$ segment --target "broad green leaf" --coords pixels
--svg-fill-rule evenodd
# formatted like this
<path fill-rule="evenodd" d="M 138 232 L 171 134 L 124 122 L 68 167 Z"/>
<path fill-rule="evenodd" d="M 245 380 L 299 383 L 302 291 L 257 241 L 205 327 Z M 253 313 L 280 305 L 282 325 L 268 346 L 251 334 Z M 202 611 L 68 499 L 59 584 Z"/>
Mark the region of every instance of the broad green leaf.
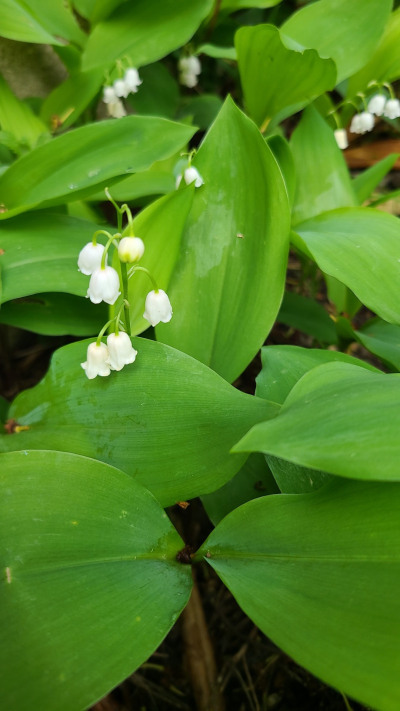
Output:
<path fill-rule="evenodd" d="M 202 502 L 211 521 L 215 525 L 231 511 L 250 500 L 273 493 L 278 493 L 278 488 L 266 463 L 265 456 L 255 453 L 250 455 L 246 462 L 236 475 L 222 487 L 213 493 L 205 495 L 201 497 Z"/>
<path fill-rule="evenodd" d="M 275 345 L 261 348 L 262 369 L 256 379 L 256 395 L 282 405 L 295 384 L 308 372 L 319 365 L 338 361 L 351 364 L 377 373 L 381 372 L 377 368 L 366 362 L 341 352 L 328 350 L 303 348 L 296 346 Z"/>
<path fill-rule="evenodd" d="M 2 130 L 12 135 L 19 146 L 32 148 L 36 143 L 40 135 L 48 133 L 47 127 L 32 111 L 27 104 L 17 99 L 2 76 L 0 74 L 0 125 Z"/>
<path fill-rule="evenodd" d="M 332 130 L 314 107 L 309 107 L 303 114 L 301 119 L 293 133 L 290 142 L 297 178 L 292 220 L 294 225 L 326 211 L 342 207 L 354 206 L 358 204 L 351 181 L 348 169 L 340 149 L 337 144 Z"/>
<path fill-rule="evenodd" d="M 76 342 L 55 352 L 48 374 L 38 386 L 19 395 L 11 407 L 9 417 L 31 429 L 19 433 L 0 436 L 0 450 L 39 449 L 45 447 L 90 456 L 118 467 L 145 485 L 165 505 L 213 491 L 231 479 L 244 463 L 246 457 L 229 454 L 232 446 L 254 424 L 275 415 L 279 407 L 273 403 L 239 392 L 207 367 L 182 353 L 156 342 L 143 339 L 134 339 L 133 343 L 138 353 L 135 364 L 105 378 L 87 379 L 80 365 L 86 358 L 87 341 Z"/>
<path fill-rule="evenodd" d="M 0 195 L 5 208 L 0 217 L 7 218 L 38 205 L 59 204 L 86 196 L 105 186 L 112 178 L 147 169 L 154 161 L 165 159 L 187 143 L 195 131 L 193 127 L 154 117 L 129 116 L 118 120 L 113 119 L 83 126 L 56 138 L 32 151 L 15 162 L 0 177 Z"/>
<path fill-rule="evenodd" d="M 97 335 L 108 319 L 108 311 L 105 304 L 95 305 L 88 300 L 69 294 L 43 293 L 3 304 L 0 313 L 0 323 L 6 324 L 44 335 L 66 335 L 81 336 Z"/>
<path fill-rule="evenodd" d="M 189 3 L 185 0 L 165 0 L 161 3 L 157 0 L 135 0 L 135 3 L 125 3 L 118 7 L 107 20 L 96 25 L 89 38 L 82 60 L 82 69 L 87 70 L 99 66 L 103 67 L 111 64 L 122 55 L 129 55 L 137 67 L 156 61 L 188 42 L 208 14 L 212 6 L 212 0 L 193 0 Z"/>
<path fill-rule="evenodd" d="M 266 8 L 274 6 L 280 3 L 283 0 L 222 0 L 221 6 L 221 10 L 227 10 L 230 12 L 234 12 L 240 9 L 257 7 L 260 8 Z"/>
<path fill-rule="evenodd" d="M 353 292 L 340 281 L 334 277 L 328 274 L 323 274 L 326 282 L 328 300 L 336 307 L 336 314 L 343 314 L 352 319 L 362 306 L 360 300 L 355 296 Z M 338 322 L 338 316 L 336 315 L 336 329 Z"/>
<path fill-rule="evenodd" d="M 293 292 L 286 291 L 283 300 L 280 310 L 277 317 L 277 321 L 286 325 L 304 332 L 312 336 L 321 343 L 335 344 L 337 341 L 337 335 L 334 323 L 321 303 Z"/>
<path fill-rule="evenodd" d="M 125 177 L 120 181 L 116 182 L 112 187 L 111 192 L 114 199 L 119 202 L 134 201 L 147 196 L 156 196 L 165 194 L 175 190 L 175 179 L 172 172 L 172 166 L 170 171 L 155 169 L 156 164 L 153 164 L 148 170 Z M 87 198 L 91 201 L 100 202 L 104 200 L 104 191 L 100 191 Z"/>
<path fill-rule="evenodd" d="M 2 699 L 6 708 L 24 711 L 35 708 L 47 711 L 59 710 L 68 711 L 87 708 L 130 674 L 154 651 L 172 626 L 188 599 L 191 587 L 190 569 L 176 563 L 176 555 L 184 545 L 161 507 L 149 492 L 124 473 L 100 462 L 70 454 L 48 451 L 26 451 L 1 455 L 0 491 L 3 504 L 0 551 L 2 574 L 0 615 L 3 642 L 0 654 L 2 673 Z"/>
<path fill-rule="evenodd" d="M 141 68 L 140 72 L 140 76 L 142 83 L 137 93 L 129 95 L 127 100 L 136 114 L 145 114 L 151 116 L 158 116 L 172 119 L 176 117 L 176 113 L 179 102 L 179 89 L 178 84 L 166 67 L 161 62 L 157 62 L 146 67 Z"/>
<path fill-rule="evenodd" d="M 336 210 L 322 214 L 295 227 L 299 237 L 294 240 L 295 245 L 302 250 L 305 248 L 323 271 L 339 280 L 351 289 L 361 302 L 384 319 L 392 323 L 400 323 L 400 306 L 398 288 L 400 273 L 400 221 L 392 215 L 376 210 L 362 207 Z"/>
<path fill-rule="evenodd" d="M 85 17 L 90 20 L 91 24 L 93 25 L 104 19 L 109 15 L 120 5 L 127 0 L 74 0 L 74 4 L 80 13 Z"/>
<path fill-rule="evenodd" d="M 134 220 L 134 228 L 135 234 L 143 239 L 145 244 L 145 252 L 140 262 L 140 266 L 148 269 L 155 279 L 160 288 L 167 292 L 170 282 L 172 273 L 179 255 L 182 234 L 186 220 L 193 202 L 193 187 L 185 190 L 175 191 L 153 203 L 136 216 Z M 132 333 L 136 335 L 149 328 L 149 322 L 143 318 L 144 306 L 146 296 L 153 287 L 148 277 L 145 273 L 138 271 L 129 281 L 129 297 Z"/>
<path fill-rule="evenodd" d="M 369 372 L 362 368 L 345 363 L 328 363 L 309 371 L 291 390 L 277 417 L 267 422 L 256 425 L 232 450 L 239 452 L 261 451 L 301 465 L 345 477 L 387 481 L 400 479 L 398 463 L 400 452 L 400 411 L 398 406 L 400 395 L 400 375 Z"/>
<path fill-rule="evenodd" d="M 398 646 L 400 623 L 397 582 L 400 574 L 400 485 L 363 482 L 334 482 L 313 494 L 292 496 L 271 496 L 251 501 L 232 512 L 217 526 L 196 556 L 204 556 L 233 594 L 239 604 L 261 630 L 299 663 L 331 685 L 380 711 L 397 711 L 400 704 L 400 662 Z"/>
<path fill-rule="evenodd" d="M 331 475 L 319 470 L 307 468 L 283 459 L 269 455 L 265 455 L 266 461 L 271 471 L 275 481 L 281 492 L 285 494 L 303 494 L 310 493 L 317 490 L 327 483 L 332 478 Z"/>
<path fill-rule="evenodd" d="M 267 143 L 273 154 L 281 170 L 285 183 L 291 207 L 293 204 L 296 186 L 296 172 L 292 153 L 289 144 L 285 138 L 278 133 L 267 138 Z"/>
<path fill-rule="evenodd" d="M 82 220 L 57 213 L 35 212 L 28 215 L 23 215 L 0 225 L 0 266 L 2 273 L 2 284 L 1 303 L 45 291 L 64 292 L 85 297 L 89 284 L 89 278 L 78 271 L 77 261 L 80 250 L 91 240 L 94 232 L 102 227 L 86 220 Z M 104 243 L 104 237 L 100 237 L 99 242 Z"/>
<path fill-rule="evenodd" d="M 275 26 L 266 24 L 249 27 L 240 27 L 235 36 L 235 45 L 237 52 L 240 75 L 246 106 L 251 117 L 264 130 L 273 117 L 280 121 L 301 109 L 322 93 L 333 88 L 336 81 L 336 71 L 334 63 L 330 60 L 322 59 L 315 50 L 297 51 L 286 47 L 281 38 L 280 32 Z"/>
<path fill-rule="evenodd" d="M 72 125 L 86 108 L 98 92 L 104 80 L 103 72 L 97 69 L 87 72 L 80 72 L 69 75 L 68 79 L 55 88 L 46 98 L 42 105 L 40 114 L 42 119 L 49 125 L 57 128 L 57 122 L 60 122 L 63 129 Z"/>
<path fill-rule="evenodd" d="M 322 57 L 332 58 L 336 63 L 338 75 L 336 79 L 338 83 L 358 71 L 368 60 L 378 44 L 390 15 L 393 0 L 350 0 L 320 0 L 308 5 L 292 15 L 284 24 L 281 29 L 283 36 L 292 40 L 297 47 L 306 47 L 316 49 Z M 373 75 L 370 79 L 377 78 Z"/>
<path fill-rule="evenodd" d="M 222 100 L 217 96 L 213 94 L 202 94 L 198 96 L 193 96 L 183 97 L 176 117 L 179 121 L 187 117 L 191 117 L 191 122 L 203 130 L 208 130 L 210 126 L 216 118 L 222 107 Z"/>
<path fill-rule="evenodd" d="M 174 310 L 174 317 L 170 324 L 156 326 L 158 339 L 186 352 L 205 363 L 230 381 L 234 380 L 250 362 L 264 341 L 277 315 L 284 287 L 289 221 L 289 209 L 286 190 L 281 173 L 271 152 L 254 124 L 228 98 L 195 157 L 195 164 L 204 180 L 204 185 L 195 189 L 194 202 L 183 236 L 181 254 L 171 280 L 170 295 Z"/>
<path fill-rule="evenodd" d="M 0 35 L 16 41 L 64 45 L 70 42 L 81 44 L 85 42 L 85 35 L 80 29 L 68 5 L 60 0 L 11 0 L 2 0 L 1 4 L 2 20 L 0 31 Z"/>
<path fill-rule="evenodd" d="M 400 8 L 397 8 L 390 16 L 386 25 L 385 30 L 375 50 L 369 58 L 369 61 L 361 67 L 357 73 L 349 79 L 347 93 L 348 96 L 352 97 L 359 91 L 364 91 L 370 81 L 385 81 L 389 82 L 398 79 L 400 75 L 400 58 L 398 50 L 400 38 Z"/>
<path fill-rule="evenodd" d="M 387 323 L 379 319 L 374 319 L 366 323 L 360 330 L 354 332 L 355 337 L 364 347 L 387 363 L 393 366 L 396 370 L 400 371 L 400 326 Z"/>
<path fill-rule="evenodd" d="M 379 184 L 386 175 L 393 167 L 396 161 L 400 157 L 400 153 L 393 153 L 368 168 L 355 177 L 353 181 L 353 187 L 359 204 L 361 204 L 368 199 L 373 191 Z"/>

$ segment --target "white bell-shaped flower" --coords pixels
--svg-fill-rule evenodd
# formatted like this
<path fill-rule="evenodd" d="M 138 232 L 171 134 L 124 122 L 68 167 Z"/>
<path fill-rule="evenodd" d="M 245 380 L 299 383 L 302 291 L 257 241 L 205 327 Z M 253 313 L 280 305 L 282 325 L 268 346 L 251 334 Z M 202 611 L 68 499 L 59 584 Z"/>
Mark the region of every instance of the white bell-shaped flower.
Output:
<path fill-rule="evenodd" d="M 91 275 L 95 270 L 100 268 L 102 256 L 104 251 L 104 246 L 100 244 L 95 245 L 91 242 L 86 244 L 79 254 L 78 261 L 78 268 L 84 275 Z"/>
<path fill-rule="evenodd" d="M 182 85 L 187 87 L 190 88 L 194 88 L 198 83 L 198 78 L 196 74 L 191 73 L 187 72 L 184 72 L 179 75 L 179 80 Z"/>
<path fill-rule="evenodd" d="M 204 181 L 202 177 L 198 171 L 194 166 L 189 166 L 191 167 L 186 168 L 183 174 L 184 181 L 188 185 L 194 182 L 195 187 L 199 187 L 203 185 Z M 182 180 L 182 176 L 181 174 L 176 177 L 176 188 L 177 190 Z"/>
<path fill-rule="evenodd" d="M 117 98 L 116 94 L 113 86 L 105 86 L 103 89 L 103 102 L 107 104 L 115 102 Z"/>
<path fill-rule="evenodd" d="M 89 345 L 87 351 L 87 359 L 85 363 L 81 363 L 81 367 L 85 370 L 86 374 L 89 379 L 94 379 L 97 375 L 104 376 L 108 376 L 110 373 L 110 366 L 108 362 L 109 355 L 109 351 L 106 345 L 103 343 L 98 344 L 95 342 Z"/>
<path fill-rule="evenodd" d="M 118 247 L 118 255 L 121 262 L 129 263 L 133 263 L 139 261 L 143 255 L 145 250 L 145 246 L 142 239 L 135 237 L 125 237 L 120 240 Z"/>
<path fill-rule="evenodd" d="M 125 73 L 124 78 L 125 85 L 131 93 L 135 93 L 138 91 L 138 87 L 142 84 L 142 80 L 141 80 L 137 69 L 132 67 L 127 69 Z"/>
<path fill-rule="evenodd" d="M 400 117 L 400 101 L 397 99 L 389 99 L 386 103 L 383 115 L 388 118 L 393 120 Z"/>
<path fill-rule="evenodd" d="M 123 332 L 119 332 L 118 334 L 114 333 L 109 334 L 107 338 L 107 343 L 109 354 L 108 362 L 112 370 L 119 371 L 126 365 L 134 362 L 137 355 L 137 351 L 132 346 L 131 340 L 127 333 Z"/>
<path fill-rule="evenodd" d="M 378 116 L 384 115 L 383 114 L 386 102 L 386 98 L 384 94 L 376 94 L 369 100 L 368 105 L 368 112 L 369 112 Z"/>
<path fill-rule="evenodd" d="M 127 114 L 125 107 L 120 99 L 116 99 L 116 100 L 112 102 L 107 104 L 107 111 L 109 115 L 114 118 L 121 118 L 126 116 Z"/>
<path fill-rule="evenodd" d="M 120 285 L 119 276 L 116 270 L 112 267 L 106 266 L 104 269 L 100 267 L 93 272 L 89 283 L 89 287 L 87 292 L 87 296 L 92 302 L 96 304 L 104 301 L 110 305 L 114 304 L 121 292 L 119 289 Z"/>
<path fill-rule="evenodd" d="M 338 147 L 343 150 L 347 148 L 348 147 L 348 143 L 347 134 L 345 129 L 341 128 L 342 129 L 336 129 L 334 132 L 334 136 L 336 140 Z"/>
<path fill-rule="evenodd" d="M 187 57 L 181 57 L 178 62 L 178 68 L 180 73 L 179 78 L 180 83 L 190 88 L 192 88 L 197 85 L 198 81 L 198 76 L 201 72 L 201 65 L 200 61 L 197 57 L 192 55 Z"/>
<path fill-rule="evenodd" d="M 121 98 L 125 98 L 128 96 L 129 92 L 129 88 L 126 84 L 125 80 L 120 78 L 114 81 L 113 86 L 116 97 Z"/>
<path fill-rule="evenodd" d="M 372 130 L 374 126 L 374 115 L 367 111 L 363 111 L 353 117 L 350 127 L 350 132 L 359 134 L 363 134 Z"/>
<path fill-rule="evenodd" d="M 144 317 L 152 326 L 156 326 L 160 322 L 168 323 L 171 319 L 173 314 L 171 304 L 167 295 L 164 291 L 160 289 L 161 290 L 149 292 L 146 298 L 145 305 Z"/>

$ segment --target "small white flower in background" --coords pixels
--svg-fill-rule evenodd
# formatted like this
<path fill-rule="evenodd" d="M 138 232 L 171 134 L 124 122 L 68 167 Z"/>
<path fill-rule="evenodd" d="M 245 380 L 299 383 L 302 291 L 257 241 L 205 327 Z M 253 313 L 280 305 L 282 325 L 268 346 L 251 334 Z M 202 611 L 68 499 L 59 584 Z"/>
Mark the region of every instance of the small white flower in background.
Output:
<path fill-rule="evenodd" d="M 348 147 L 348 143 L 347 134 L 345 129 L 341 128 L 342 129 L 335 129 L 334 134 L 338 147 L 343 150 L 347 148 Z"/>
<path fill-rule="evenodd" d="M 126 365 L 134 362 L 137 355 L 137 351 L 132 346 L 131 340 L 126 332 L 120 332 L 117 334 L 112 332 L 107 338 L 107 343 L 109 355 L 108 362 L 112 370 L 119 371 Z"/>
<path fill-rule="evenodd" d="M 100 268 L 102 256 L 104 251 L 104 246 L 100 244 L 95 245 L 91 242 L 86 244 L 79 254 L 78 261 L 78 270 L 85 275 L 91 275 L 95 270 Z"/>
<path fill-rule="evenodd" d="M 390 119 L 395 119 L 400 117 L 400 101 L 397 99 L 389 99 L 386 103 L 385 108 L 383 114 L 386 117 Z"/>
<path fill-rule="evenodd" d="M 200 61 L 197 57 L 192 55 L 187 57 L 181 57 L 178 62 L 179 75 L 179 79 L 180 83 L 190 88 L 192 88 L 197 85 L 198 81 L 198 76 L 201 72 L 201 65 Z"/>
<path fill-rule="evenodd" d="M 103 89 L 103 102 L 107 104 L 115 102 L 117 98 L 113 86 L 105 86 Z"/>
<path fill-rule="evenodd" d="M 171 320 L 173 312 L 168 296 L 164 291 L 160 289 L 156 292 L 154 290 L 148 293 L 145 303 L 145 311 L 143 315 L 146 320 L 154 327 L 161 322 L 167 323 Z"/>
<path fill-rule="evenodd" d="M 120 99 L 116 99 L 116 100 L 107 104 L 107 110 L 110 117 L 117 118 L 121 118 L 127 115 L 124 105 Z"/>
<path fill-rule="evenodd" d="M 364 111 L 354 115 L 350 127 L 350 132 L 359 134 L 363 134 L 372 130 L 374 126 L 374 116 L 370 112 Z"/>
<path fill-rule="evenodd" d="M 116 270 L 111 267 L 107 266 L 104 269 L 100 267 L 93 272 L 90 281 L 87 296 L 92 302 L 96 304 L 104 301 L 109 304 L 113 305 L 121 293 L 119 289 L 120 284 L 119 280 L 119 276 Z"/>
<path fill-rule="evenodd" d="M 176 189 L 178 189 L 180 184 L 183 177 L 186 184 L 188 185 L 194 182 L 195 183 L 195 187 L 199 187 L 204 184 L 204 181 L 200 174 L 195 167 L 191 166 L 186 168 L 183 174 L 178 175 L 176 179 Z"/>
<path fill-rule="evenodd" d="M 126 84 L 126 83 L 124 79 L 118 79 L 114 81 L 113 86 L 116 97 L 121 98 L 126 98 L 130 92 L 129 88 Z"/>
<path fill-rule="evenodd" d="M 118 255 L 121 262 L 128 263 L 133 263 L 139 261 L 143 255 L 145 250 L 145 246 L 141 238 L 135 237 L 125 237 L 120 240 L 118 247 Z"/>
<path fill-rule="evenodd" d="M 81 363 L 81 367 L 85 370 L 86 374 L 89 379 L 94 379 L 97 375 L 104 376 L 108 376 L 110 373 L 110 366 L 108 362 L 109 355 L 109 351 L 106 345 L 103 343 L 98 344 L 95 342 L 89 345 L 87 351 L 87 359 L 85 363 Z"/>
<path fill-rule="evenodd" d="M 126 70 L 124 77 L 124 81 L 126 86 L 131 93 L 135 93 L 138 91 L 138 87 L 142 84 L 142 80 L 140 79 L 139 74 L 137 69 L 131 67 Z"/>
<path fill-rule="evenodd" d="M 368 105 L 368 111 L 373 114 L 377 116 L 382 116 L 385 107 L 386 101 L 386 97 L 382 94 L 376 94 L 369 100 Z"/>

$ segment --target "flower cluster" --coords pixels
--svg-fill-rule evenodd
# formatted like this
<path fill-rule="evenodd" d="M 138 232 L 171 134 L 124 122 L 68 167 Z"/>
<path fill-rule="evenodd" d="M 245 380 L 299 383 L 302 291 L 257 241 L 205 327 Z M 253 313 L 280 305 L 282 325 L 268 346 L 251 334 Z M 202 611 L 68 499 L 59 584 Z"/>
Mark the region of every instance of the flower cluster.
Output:
<path fill-rule="evenodd" d="M 112 85 L 103 87 L 103 101 L 107 106 L 107 110 L 109 115 L 116 118 L 120 118 L 126 115 L 126 111 L 121 99 L 126 98 L 131 93 L 136 93 L 142 81 L 139 76 L 137 69 L 130 66 L 125 72 L 123 78 L 116 79 Z"/>
<path fill-rule="evenodd" d="M 180 58 L 178 62 L 179 76 L 179 80 L 182 85 L 192 88 L 196 86 L 198 82 L 198 76 L 201 72 L 201 63 L 197 56 L 192 55 L 190 56 L 185 56 Z"/>
<path fill-rule="evenodd" d="M 375 120 L 375 116 L 383 116 L 392 120 L 400 117 L 400 101 L 393 96 L 388 99 L 383 93 L 379 93 L 372 96 L 369 100 L 365 110 L 354 115 L 350 125 L 350 132 L 361 134 L 371 131 L 374 127 Z M 388 88 L 392 91 L 390 87 Z"/>
<path fill-rule="evenodd" d="M 89 345 L 87 351 L 87 360 L 81 364 L 89 380 L 99 376 L 108 376 L 112 370 L 119 371 L 126 365 L 134 362 L 138 352 L 132 347 L 130 336 L 130 317 L 128 297 L 128 281 L 136 271 L 142 271 L 150 278 L 155 288 L 146 295 L 144 317 L 153 327 L 161 322 L 168 323 L 172 317 L 172 308 L 167 294 L 158 287 L 153 277 L 147 269 L 136 265 L 145 252 L 145 245 L 140 238 L 132 235 L 122 238 L 120 232 L 112 236 L 104 230 L 98 230 L 94 235 L 91 243 L 85 244 L 78 257 L 78 268 L 84 275 L 90 275 L 90 279 L 87 296 L 93 303 L 97 304 L 103 301 L 113 306 L 122 294 L 122 303 L 116 316 L 106 323 L 95 342 Z M 121 279 L 116 269 L 107 265 L 107 253 L 112 243 L 117 247 L 121 273 Z M 119 224 L 122 212 L 128 213 L 129 229 L 133 233 L 132 217 L 128 207 L 124 205 L 121 209 L 113 202 L 119 212 Z M 114 333 L 108 334 L 106 346 L 101 340 L 102 336 L 114 322 Z M 97 234 L 105 234 L 108 239 L 106 246 L 97 243 Z M 120 331 L 121 311 L 125 312 L 125 329 Z M 133 265 L 127 272 L 127 264 Z"/>

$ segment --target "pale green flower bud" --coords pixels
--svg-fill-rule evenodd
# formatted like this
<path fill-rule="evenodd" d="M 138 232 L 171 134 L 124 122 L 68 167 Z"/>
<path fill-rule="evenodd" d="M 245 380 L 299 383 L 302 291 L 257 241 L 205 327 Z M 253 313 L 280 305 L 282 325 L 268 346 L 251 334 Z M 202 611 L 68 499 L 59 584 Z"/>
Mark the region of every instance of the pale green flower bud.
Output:
<path fill-rule="evenodd" d="M 133 263 L 139 261 L 144 254 L 145 246 L 141 238 L 135 237 L 125 237 L 120 240 L 118 247 L 118 255 L 121 262 L 128 263 Z"/>

